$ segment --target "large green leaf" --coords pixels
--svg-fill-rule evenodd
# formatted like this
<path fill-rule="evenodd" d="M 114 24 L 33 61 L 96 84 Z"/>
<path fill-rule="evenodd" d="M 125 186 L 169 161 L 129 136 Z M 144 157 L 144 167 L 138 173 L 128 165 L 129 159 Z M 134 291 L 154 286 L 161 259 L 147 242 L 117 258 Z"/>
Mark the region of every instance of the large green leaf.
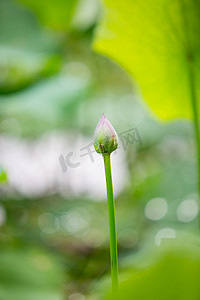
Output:
<path fill-rule="evenodd" d="M 106 6 L 105 15 L 96 33 L 93 46 L 95 50 L 114 59 L 118 62 L 138 81 L 144 98 L 158 116 L 164 119 L 169 119 L 177 117 L 191 117 L 190 98 L 190 82 L 193 81 L 196 86 L 196 93 L 199 98 L 200 94 L 200 87 L 198 83 L 200 79 L 200 70 L 199 66 L 200 58 L 200 2 L 197 0 L 128 0 L 124 1 L 116 0 L 105 0 Z M 193 75 L 191 79 L 191 67 Z"/>

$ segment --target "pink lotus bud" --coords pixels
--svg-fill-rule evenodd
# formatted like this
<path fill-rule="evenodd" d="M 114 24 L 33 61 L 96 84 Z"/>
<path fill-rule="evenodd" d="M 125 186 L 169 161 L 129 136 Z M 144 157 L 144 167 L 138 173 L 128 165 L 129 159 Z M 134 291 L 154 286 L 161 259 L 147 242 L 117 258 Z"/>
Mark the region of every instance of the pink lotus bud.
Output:
<path fill-rule="evenodd" d="M 103 114 L 95 130 L 94 137 L 94 147 L 97 153 L 101 153 L 104 154 L 108 153 L 109 154 L 118 148 L 118 139 L 117 134 L 115 130 L 104 114 Z"/>

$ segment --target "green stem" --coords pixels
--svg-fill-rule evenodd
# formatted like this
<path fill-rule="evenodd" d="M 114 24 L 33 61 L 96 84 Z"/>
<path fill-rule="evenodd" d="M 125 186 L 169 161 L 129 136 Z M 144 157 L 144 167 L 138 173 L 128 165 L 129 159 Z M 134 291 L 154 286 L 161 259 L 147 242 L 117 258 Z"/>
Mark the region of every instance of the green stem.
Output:
<path fill-rule="evenodd" d="M 182 10 L 184 29 L 186 37 L 186 42 L 185 46 L 186 52 L 186 58 L 188 63 L 189 81 L 190 94 L 192 111 L 193 117 L 194 130 L 196 142 L 196 154 L 197 158 L 198 186 L 198 205 L 199 209 L 198 218 L 198 222 L 199 232 L 200 230 L 200 143 L 199 122 L 198 100 L 195 87 L 195 77 L 194 62 L 194 58 L 192 44 L 190 39 L 189 28 L 189 24 L 187 12 L 189 11 L 187 7 L 188 2 L 183 1 L 179 3 L 183 4 L 182 5 Z"/>
<path fill-rule="evenodd" d="M 195 134 L 196 140 L 196 145 L 197 159 L 198 179 L 198 204 L 199 208 L 198 221 L 198 226 L 200 231 L 200 142 L 199 123 L 199 118 L 198 105 L 198 101 L 197 96 L 195 90 L 195 80 L 193 68 L 192 59 L 190 59 L 189 62 L 189 79 L 190 87 L 191 101 L 193 117 L 194 127 Z"/>
<path fill-rule="evenodd" d="M 118 267 L 117 246 L 116 226 L 115 213 L 115 208 L 113 192 L 112 177 L 111 173 L 110 154 L 105 154 L 103 155 L 104 159 L 104 161 L 106 180 L 107 193 L 108 207 L 109 222 L 110 236 L 110 253 L 111 269 L 112 285 L 113 297 L 115 300 L 117 292 L 118 288 Z"/>

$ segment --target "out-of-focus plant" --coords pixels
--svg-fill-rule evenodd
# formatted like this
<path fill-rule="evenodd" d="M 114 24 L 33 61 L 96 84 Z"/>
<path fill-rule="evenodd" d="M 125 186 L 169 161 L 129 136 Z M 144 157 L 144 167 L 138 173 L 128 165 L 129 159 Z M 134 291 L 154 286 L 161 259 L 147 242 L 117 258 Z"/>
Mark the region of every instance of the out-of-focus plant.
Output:
<path fill-rule="evenodd" d="M 110 158 L 110 154 L 117 149 L 118 145 L 118 140 L 117 135 L 114 129 L 111 124 L 107 119 L 104 114 L 103 114 L 96 128 L 94 135 L 94 147 L 97 153 L 102 154 L 104 159 L 105 172 L 106 180 L 107 193 L 108 207 L 109 223 L 110 233 L 110 257 L 111 265 L 112 287 L 112 291 L 113 299 L 117 299 L 116 298 L 118 287 L 118 269 L 117 246 L 116 226 L 115 213 L 115 208 L 113 192 L 112 178 Z"/>
<path fill-rule="evenodd" d="M 147 253 L 148 261 L 148 267 L 143 267 L 138 270 L 131 270 L 131 276 L 124 275 L 124 280 L 121 282 L 119 291 L 116 299 L 122 300 L 139 299 L 146 300 L 150 299 L 159 300 L 174 300 L 178 299 L 185 300 L 194 300 L 199 299 L 199 290 L 200 262 L 199 241 L 198 237 L 192 239 L 184 236 L 183 239 L 178 237 L 177 240 L 168 240 L 166 239 L 158 250 L 151 254 L 151 260 Z M 108 300 L 111 298 L 109 293 L 104 299 Z"/>
<path fill-rule="evenodd" d="M 64 281 L 64 273 L 63 268 L 56 256 L 51 254 L 48 250 L 32 247 L 33 248 L 27 247 L 24 249 L 1 249 L 0 260 L 1 267 L 0 282 L 0 298 L 8 300 L 14 299 L 18 300 L 23 299 L 35 299 L 42 300 L 46 299 L 55 300 L 59 300 L 63 299 L 60 290 Z"/>
<path fill-rule="evenodd" d="M 0 166 L 0 183 L 4 183 L 7 182 L 7 175 L 4 169 Z"/>
<path fill-rule="evenodd" d="M 73 16 L 74 11 L 76 7 L 78 0 L 64 1 L 66 0 L 58 0 L 55 6 L 55 2 L 52 0 L 44 0 L 42 6 L 39 1 L 27 0 L 21 0 L 19 1 L 23 3 L 29 7 L 35 12 L 42 24 L 56 30 L 66 30 L 69 26 L 70 23 Z"/>
<path fill-rule="evenodd" d="M 200 70 L 199 66 L 200 58 L 200 41 L 199 37 L 200 29 L 200 5 L 199 1 L 191 0 L 163 0 L 159 1 L 148 0 L 144 2 L 137 0 L 134 1 L 128 0 L 124 3 L 119 0 L 105 0 L 106 8 L 105 16 L 97 30 L 93 45 L 94 49 L 99 52 L 109 56 L 118 62 L 138 81 L 144 98 L 150 106 L 156 115 L 165 120 L 179 117 L 182 118 L 192 118 L 194 123 L 196 142 L 197 146 L 198 168 L 199 177 L 198 182 L 199 196 L 200 194 L 200 138 L 198 125 L 199 123 L 199 105 L 200 87 L 198 83 L 200 78 Z"/>

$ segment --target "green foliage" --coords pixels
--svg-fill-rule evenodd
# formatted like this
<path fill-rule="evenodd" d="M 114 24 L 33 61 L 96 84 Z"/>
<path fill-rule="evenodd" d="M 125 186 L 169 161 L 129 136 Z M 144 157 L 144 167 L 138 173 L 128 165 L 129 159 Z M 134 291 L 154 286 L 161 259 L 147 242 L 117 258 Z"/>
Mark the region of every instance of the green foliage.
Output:
<path fill-rule="evenodd" d="M 58 55 L 58 48 L 60 40 L 56 34 L 48 32 L 38 26 L 38 22 L 32 12 L 20 4 L 11 0 L 0 1 L 0 57 L 1 55 L 0 64 L 0 94 L 4 94 L 14 92 L 30 85 L 43 77 L 51 74 L 57 71 L 60 65 L 60 58 Z"/>
<path fill-rule="evenodd" d="M 0 183 L 4 183 L 7 182 L 7 175 L 5 171 L 0 167 Z"/>
<path fill-rule="evenodd" d="M 48 78 L 44 81 L 27 89 L 11 95 L 5 95 L 1 97 L 0 105 L 1 113 L 4 115 L 12 117 L 17 117 L 24 129 L 25 134 L 31 132 L 35 135 L 46 130 L 46 128 L 53 129 L 57 126 L 67 125 L 73 121 L 73 111 L 85 98 L 88 92 L 88 82 L 81 77 L 74 78 L 66 74 L 60 74 L 59 76 L 55 75 Z M 67 120 L 63 119 L 67 117 Z"/>
<path fill-rule="evenodd" d="M 74 10 L 76 6 L 77 0 L 59 0 L 55 2 L 54 0 L 46 0 L 42 1 L 42 6 L 40 1 L 30 0 L 18 0 L 23 3 L 32 9 L 36 14 L 41 22 L 42 23 L 47 26 L 54 29 L 59 30 L 66 30 L 68 27 L 72 18 Z"/>
<path fill-rule="evenodd" d="M 124 280 L 120 285 L 119 291 L 117 299 L 122 300 L 120 299 L 128 300 L 132 299 L 139 300 L 147 300 L 151 299 L 156 300 L 195 300 L 199 299 L 200 291 L 199 281 L 200 271 L 200 258 L 199 243 L 195 245 L 190 241 L 190 245 L 185 245 L 182 243 L 178 244 L 177 241 L 163 243 L 167 245 L 166 249 L 157 250 L 153 255 L 158 257 L 146 267 L 141 268 L 138 270 L 132 271 L 132 275 Z M 110 294 L 109 294 L 106 299 L 107 300 L 111 299 Z M 185 242 L 187 240 L 185 236 Z"/>
<path fill-rule="evenodd" d="M 0 298 L 3 299 L 10 300 L 14 299 L 19 300 L 26 300 L 28 299 L 33 300 L 37 299 L 38 300 L 48 299 L 53 300 L 61 300 L 62 298 L 60 291 L 61 286 L 63 282 L 63 272 L 56 258 L 47 252 L 40 249 L 31 248 L 31 250 L 26 248 L 27 249 L 15 250 L 1 250 L 0 257 L 1 272 L 0 275 Z"/>
<path fill-rule="evenodd" d="M 110 285 L 109 252 L 109 238 L 106 202 L 93 202 L 84 194 L 78 200 L 69 187 L 66 177 L 66 196 L 60 196 L 59 184 L 50 186 L 46 197 L 37 195 L 37 199 L 27 199 L 19 191 L 6 186 L 6 171 L 11 185 L 14 176 L 22 176 L 23 170 L 14 167 L 18 148 L 29 143 L 40 144 L 40 135 L 58 128 L 74 134 L 74 130 L 91 135 L 102 108 L 116 125 L 116 130 L 120 133 L 136 126 L 142 139 L 142 146 L 136 143 L 129 146 L 125 154 L 127 158 L 125 162 L 130 175 L 126 188 L 116 199 L 116 206 L 121 284 L 120 289 L 120 299 L 162 300 L 169 299 L 194 300 L 198 292 L 199 280 L 199 248 L 183 250 L 184 245 L 172 251 L 167 251 L 149 267 L 153 254 L 148 252 L 148 257 L 144 256 L 144 241 L 148 240 L 146 244 L 152 245 L 161 230 L 170 227 L 177 233 L 178 229 L 186 230 L 195 228 L 197 221 L 195 213 L 192 209 L 180 209 L 184 203 L 190 200 L 196 201 L 195 189 L 196 185 L 192 148 L 193 144 L 190 123 L 182 121 L 168 123 L 164 126 L 153 119 L 141 104 L 137 95 L 132 89 L 131 77 L 118 65 L 112 61 L 94 52 L 89 48 L 97 18 L 94 0 L 79 0 L 77 10 L 76 1 L 0 0 L 0 130 L 4 138 L 17 143 L 16 148 L 12 146 L 13 168 L 0 169 L 1 196 L 0 215 L 0 300 L 55 300 L 81 298 L 96 300 Z M 99 29 L 94 45 L 97 50 L 114 58 L 128 70 L 140 82 L 145 98 L 162 118 L 177 116 L 190 116 L 186 53 L 187 43 L 185 32 L 181 22 L 181 2 L 166 0 L 166 11 L 164 1 L 128 1 L 124 3 L 109 0 L 107 20 Z M 192 17 L 189 27 L 189 36 L 192 40 L 192 54 L 196 65 L 198 61 L 198 38 L 193 33 L 198 25 L 197 15 L 199 9 L 193 9 L 192 5 L 198 6 L 197 2 L 187 1 L 186 15 L 188 20 Z M 155 221 L 145 215 L 146 204 L 156 197 L 164 197 L 168 208 L 165 216 Z M 77 189 L 82 182 L 77 168 Z M 39 174 L 26 165 L 33 172 L 33 181 Z M 60 265 L 62 260 L 65 274 Z M 35 185 L 36 193 L 40 187 Z M 198 69 L 195 74 L 198 81 Z M 46 177 L 51 178 L 47 170 Z M 182 219 L 177 212 L 182 212 Z M 52 250 L 57 257 L 51 255 Z M 191 243 L 185 240 L 185 244 Z"/>
<path fill-rule="evenodd" d="M 199 1 L 193 0 L 186 0 L 182 1 L 176 0 L 149 0 L 145 1 L 135 0 L 136 1 L 128 0 L 125 2 L 118 0 L 105 0 L 106 6 L 106 10 L 105 15 L 96 33 L 93 46 L 95 50 L 112 58 L 121 64 L 138 82 L 145 99 L 155 113 L 160 117 L 164 119 L 168 119 L 178 117 L 191 117 L 190 98 L 190 70 L 191 66 L 193 70 L 194 82 L 197 96 L 200 97 L 200 88 L 198 84 L 200 77 L 199 60 L 200 62 L 200 41 L 199 37 L 200 19 L 200 5 Z"/>

